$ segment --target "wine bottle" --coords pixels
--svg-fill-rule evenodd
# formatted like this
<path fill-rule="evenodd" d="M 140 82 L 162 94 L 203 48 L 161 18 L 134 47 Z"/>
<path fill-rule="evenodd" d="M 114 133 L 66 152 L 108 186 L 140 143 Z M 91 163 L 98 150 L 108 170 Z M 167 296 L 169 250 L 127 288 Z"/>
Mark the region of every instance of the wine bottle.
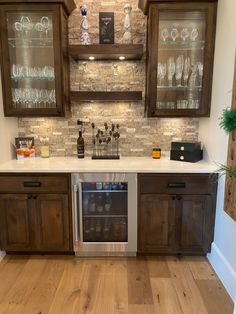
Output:
<path fill-rule="evenodd" d="M 78 158 L 84 158 L 84 140 L 82 136 L 82 131 L 79 131 L 79 136 L 77 140 L 77 148 Z"/>

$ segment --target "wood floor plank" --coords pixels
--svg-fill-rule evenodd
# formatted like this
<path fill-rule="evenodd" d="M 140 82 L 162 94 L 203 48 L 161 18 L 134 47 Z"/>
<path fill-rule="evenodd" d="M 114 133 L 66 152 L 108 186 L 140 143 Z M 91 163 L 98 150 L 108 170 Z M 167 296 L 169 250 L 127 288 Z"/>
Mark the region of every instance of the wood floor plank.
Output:
<path fill-rule="evenodd" d="M 17 256 L 8 258 L 0 266 L 0 314 L 7 314 L 144 314 L 232 314 L 233 308 L 233 303 L 205 258 L 185 257 L 181 259 L 175 257 L 127 258 L 80 258 L 60 256 L 54 257 L 41 256 L 26 257 Z M 212 271 L 215 276 L 210 276 Z"/>
<path fill-rule="evenodd" d="M 227 293 L 225 289 L 219 281 L 213 280 L 196 280 L 196 283 L 198 287 L 203 300 L 204 300 L 205 305 L 209 313 L 220 314 L 232 314 L 234 305 L 231 299 Z"/>
<path fill-rule="evenodd" d="M 171 277 L 168 265 L 166 259 L 166 257 L 156 256 L 158 257 L 153 256 L 149 256 L 145 259 L 147 259 L 148 268 L 149 270 L 149 274 L 151 278 L 155 277 L 162 278 L 169 278 Z"/>
<path fill-rule="evenodd" d="M 101 273 L 99 285 L 95 297 L 95 301 L 91 310 L 92 313 L 104 314 L 105 313 L 125 314 L 128 313 L 128 294 L 127 271 L 127 262 L 109 261 L 106 266 L 103 266 Z"/>
<path fill-rule="evenodd" d="M 22 314 L 29 313 L 48 313 L 51 304 L 58 287 L 58 284 L 62 276 L 64 269 L 65 265 L 65 261 L 63 257 L 49 257 L 47 261 L 47 265 L 43 270 L 40 277 L 38 279 L 36 287 L 34 288 L 29 297 L 29 299 L 22 311 Z"/>
<path fill-rule="evenodd" d="M 0 304 L 1 314 L 19 314 L 23 310 L 26 305 L 30 295 L 32 291 L 37 285 L 39 279 L 43 272 L 43 270 L 46 266 L 48 260 L 44 257 L 31 257 L 25 264 L 22 271 L 18 277 L 17 281 L 16 278 L 14 283 Z"/>
<path fill-rule="evenodd" d="M 4 259 L 4 263 L 1 262 L 0 281 L 0 305 L 6 297 L 9 291 L 17 280 L 19 276 L 23 270 L 29 258 L 30 257 L 18 256 L 14 256 L 10 257 L 5 257 Z"/>
<path fill-rule="evenodd" d="M 151 283 L 156 313 L 167 314 L 183 314 L 179 300 L 171 278 L 151 278 Z"/>
<path fill-rule="evenodd" d="M 190 314 L 188 313 L 195 314 L 206 314 L 208 313 L 200 293 L 191 272 L 186 262 L 177 260 L 175 261 L 168 261 L 168 265 L 171 273 L 172 281 L 176 291 L 183 313 Z"/>
<path fill-rule="evenodd" d="M 130 259 L 128 263 L 127 269 L 128 285 L 128 292 L 129 304 L 153 304 L 153 300 L 151 287 L 149 274 L 148 265 L 146 259 L 142 258 L 138 258 L 140 259 Z"/>
<path fill-rule="evenodd" d="M 70 314 L 76 313 L 76 299 L 81 297 L 80 283 L 84 275 L 85 269 L 85 260 L 76 259 L 72 259 L 66 262 L 65 261 L 64 270 L 58 288 L 50 308 L 49 312 L 50 314 L 59 313 L 72 313 Z"/>
<path fill-rule="evenodd" d="M 184 257 L 183 260 L 187 263 L 192 274 L 195 280 L 196 279 L 207 279 L 211 280 L 213 279 L 217 280 L 217 277 L 214 272 L 206 258 L 207 257 L 197 256 L 191 256 L 193 257 L 187 256 L 189 257 Z"/>
<path fill-rule="evenodd" d="M 128 310 L 128 314 L 158 314 L 156 313 L 161 314 L 163 313 L 159 313 L 155 311 L 155 307 L 154 305 L 150 305 L 148 304 L 144 305 L 138 304 L 140 305 L 134 304 L 130 304 Z"/>

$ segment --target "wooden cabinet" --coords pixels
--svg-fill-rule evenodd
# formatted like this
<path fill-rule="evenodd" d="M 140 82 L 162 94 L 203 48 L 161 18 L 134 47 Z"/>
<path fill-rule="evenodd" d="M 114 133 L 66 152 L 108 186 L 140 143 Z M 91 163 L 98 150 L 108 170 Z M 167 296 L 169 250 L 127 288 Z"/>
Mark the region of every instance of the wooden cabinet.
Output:
<path fill-rule="evenodd" d="M 1 249 L 10 252 L 72 252 L 71 217 L 70 180 L 70 175 L 43 175 L 0 175 L 1 184 L 5 182 L 4 188 L 0 183 L 0 239 Z M 60 182 L 60 188 L 56 189 Z M 17 190 L 14 188 L 18 186 Z"/>
<path fill-rule="evenodd" d="M 210 0 L 201 3 L 194 1 L 173 1 L 151 0 L 139 0 L 139 6 L 148 17 L 147 28 L 147 59 L 146 82 L 146 93 L 145 97 L 146 111 L 148 117 L 152 117 L 159 116 L 163 117 L 198 116 L 210 116 L 211 93 L 215 39 L 216 17 L 217 1 Z"/>
<path fill-rule="evenodd" d="M 49 251 L 60 250 L 64 251 L 68 250 L 69 236 L 69 230 L 68 201 L 68 195 L 60 195 L 44 194 L 37 197 L 36 206 L 36 211 L 37 219 L 39 226 L 37 237 L 38 246 L 39 250 L 44 251 Z"/>
<path fill-rule="evenodd" d="M 69 106 L 69 77 L 68 73 L 69 69 L 68 43 L 67 32 L 67 19 L 72 10 L 76 7 L 73 0 L 47 1 L 24 1 L 12 0 L 8 1 L 0 0 L 0 35 L 1 39 L 0 48 L 0 53 L 4 108 L 4 112 L 5 116 L 64 116 Z"/>
<path fill-rule="evenodd" d="M 9 195 L 0 195 L 0 221 L 1 247 L 5 250 L 23 251 L 27 251 L 31 249 L 33 244 L 31 234 L 32 220 L 32 215 L 30 203 L 27 195 L 7 194 Z"/>
<path fill-rule="evenodd" d="M 207 174 L 176 174 L 172 175 L 168 174 L 139 174 L 139 194 L 138 217 L 138 250 L 142 253 L 166 253 L 205 254 L 210 251 L 211 243 L 213 239 L 215 211 L 216 188 L 217 189 L 216 177 L 211 177 Z"/>
<path fill-rule="evenodd" d="M 139 213 L 139 247 L 140 249 L 148 252 L 152 252 L 156 251 L 161 252 L 170 252 L 175 250 L 175 204 L 172 200 L 172 197 L 169 195 L 148 194 L 144 194 L 140 196 Z"/>

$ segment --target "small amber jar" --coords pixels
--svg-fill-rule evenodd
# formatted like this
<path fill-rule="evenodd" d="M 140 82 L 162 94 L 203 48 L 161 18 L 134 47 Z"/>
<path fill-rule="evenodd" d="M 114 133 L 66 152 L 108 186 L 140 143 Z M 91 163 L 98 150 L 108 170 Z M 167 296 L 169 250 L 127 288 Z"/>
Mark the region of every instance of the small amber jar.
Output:
<path fill-rule="evenodd" d="M 160 159 L 161 157 L 161 149 L 159 147 L 155 147 L 154 149 L 153 147 L 152 154 L 152 158 L 156 159 Z"/>

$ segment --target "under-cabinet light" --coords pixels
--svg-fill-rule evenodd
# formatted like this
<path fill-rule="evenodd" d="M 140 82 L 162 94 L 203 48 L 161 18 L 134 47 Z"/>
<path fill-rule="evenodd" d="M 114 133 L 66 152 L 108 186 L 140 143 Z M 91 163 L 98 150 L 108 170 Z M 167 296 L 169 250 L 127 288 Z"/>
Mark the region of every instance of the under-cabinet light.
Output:
<path fill-rule="evenodd" d="M 119 59 L 121 60 L 125 60 L 125 56 L 120 56 Z"/>
<path fill-rule="evenodd" d="M 94 60 L 96 58 L 93 56 L 89 56 L 89 60 Z"/>

